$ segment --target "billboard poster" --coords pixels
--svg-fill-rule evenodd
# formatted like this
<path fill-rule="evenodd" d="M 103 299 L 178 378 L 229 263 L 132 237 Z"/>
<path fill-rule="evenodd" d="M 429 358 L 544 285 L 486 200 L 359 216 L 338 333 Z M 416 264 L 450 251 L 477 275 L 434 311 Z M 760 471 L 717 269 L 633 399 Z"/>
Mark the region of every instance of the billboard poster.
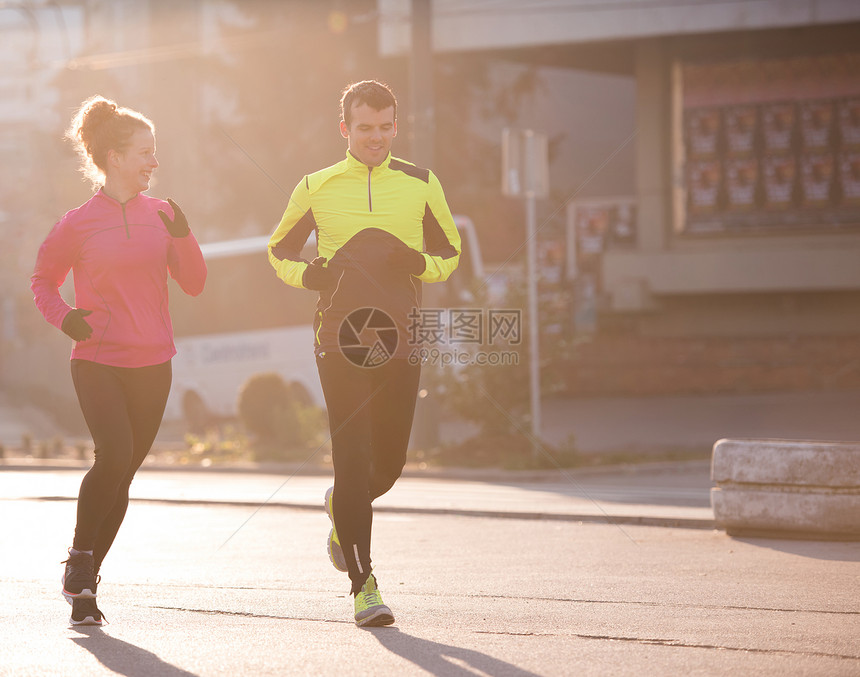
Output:
<path fill-rule="evenodd" d="M 800 159 L 801 195 L 800 206 L 806 208 L 822 208 L 831 206 L 835 180 L 835 167 L 834 156 L 830 153 L 812 153 L 802 155 Z"/>
<path fill-rule="evenodd" d="M 598 286 L 597 275 L 593 273 L 583 273 L 576 278 L 574 286 L 574 302 L 573 323 L 575 331 L 581 333 L 593 333 L 597 328 L 597 308 Z"/>
<path fill-rule="evenodd" d="M 842 204 L 856 207 L 860 206 L 860 151 L 856 151 L 843 154 L 840 159 L 839 174 L 839 183 L 842 200 Z"/>
<path fill-rule="evenodd" d="M 728 107 L 724 112 L 726 148 L 730 155 L 740 156 L 753 154 L 755 149 L 757 126 L 757 107 L 749 105 Z"/>
<path fill-rule="evenodd" d="M 721 163 L 717 161 L 707 161 L 691 162 L 688 166 L 687 184 L 688 190 L 688 213 L 692 216 L 709 216 L 714 214 L 718 211 L 721 185 Z"/>
<path fill-rule="evenodd" d="M 844 99 L 838 103 L 838 108 L 837 121 L 842 150 L 860 150 L 860 97 L 856 98 Z"/>
<path fill-rule="evenodd" d="M 625 245 L 629 246 L 635 244 L 637 238 L 636 225 L 636 209 L 634 204 L 630 203 L 619 203 L 614 209 L 611 221 L 611 228 L 610 230 L 611 240 L 614 244 Z"/>
<path fill-rule="evenodd" d="M 758 160 L 754 158 L 733 158 L 725 161 L 726 206 L 728 211 L 750 211 L 756 208 L 756 200 L 758 180 Z"/>
<path fill-rule="evenodd" d="M 579 269 L 588 272 L 598 271 L 600 258 L 604 248 L 610 222 L 610 208 L 606 206 L 582 206 L 577 208 L 576 219 L 576 247 Z"/>
<path fill-rule="evenodd" d="M 795 157 L 791 155 L 777 155 L 765 158 L 762 169 L 763 199 L 763 208 L 770 210 L 780 210 L 789 208 L 794 204 L 797 174 Z"/>
<path fill-rule="evenodd" d="M 813 100 L 800 103 L 800 134 L 803 150 L 816 152 L 830 149 L 832 140 L 834 121 L 833 102 L 828 100 Z"/>
<path fill-rule="evenodd" d="M 767 104 L 762 107 L 762 134 L 764 151 L 768 153 L 789 153 L 793 151 L 796 125 L 796 116 L 794 103 L 784 103 Z"/>
<path fill-rule="evenodd" d="M 553 298 L 544 297 L 566 317 L 572 317 L 576 332 L 587 332 L 596 330 L 598 298 L 602 291 L 601 286 L 602 259 L 605 251 L 611 248 L 625 248 L 637 241 L 637 218 L 636 199 L 628 196 L 619 197 L 586 198 L 569 203 L 567 212 L 566 235 L 567 252 L 555 248 L 553 261 L 561 257 L 566 260 L 563 266 L 567 281 L 573 282 L 573 312 L 565 306 L 570 287 L 565 286 L 564 291 Z"/>
<path fill-rule="evenodd" d="M 719 108 L 701 108 L 692 110 L 685 117 L 687 151 L 690 158 L 695 159 L 712 159 L 717 157 L 719 150 L 721 123 L 721 112 Z"/>

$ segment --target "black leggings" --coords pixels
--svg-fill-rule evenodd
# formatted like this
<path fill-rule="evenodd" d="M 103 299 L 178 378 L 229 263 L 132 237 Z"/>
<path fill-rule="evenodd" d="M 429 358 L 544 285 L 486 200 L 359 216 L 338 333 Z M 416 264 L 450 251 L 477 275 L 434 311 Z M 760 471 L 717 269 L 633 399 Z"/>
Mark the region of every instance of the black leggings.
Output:
<path fill-rule="evenodd" d="M 406 459 L 420 375 L 420 365 L 411 365 L 404 359 L 392 359 L 376 368 L 365 368 L 354 365 L 339 353 L 328 352 L 316 359 L 327 407 L 332 440 L 332 452 L 334 471 L 333 511 L 336 528 L 346 561 L 353 593 L 360 590 L 371 570 L 370 544 L 371 540 L 372 512 L 371 502 L 389 490 L 401 474 Z"/>
<path fill-rule="evenodd" d="M 71 360 L 71 374 L 81 409 L 95 445 L 95 462 L 81 483 L 77 507 L 77 521 L 73 545 L 76 550 L 92 550 L 97 571 L 112 544 L 126 513 L 130 483 L 150 449 L 160 426 L 172 379 L 171 362 L 137 368 L 114 367 L 83 360 Z"/>

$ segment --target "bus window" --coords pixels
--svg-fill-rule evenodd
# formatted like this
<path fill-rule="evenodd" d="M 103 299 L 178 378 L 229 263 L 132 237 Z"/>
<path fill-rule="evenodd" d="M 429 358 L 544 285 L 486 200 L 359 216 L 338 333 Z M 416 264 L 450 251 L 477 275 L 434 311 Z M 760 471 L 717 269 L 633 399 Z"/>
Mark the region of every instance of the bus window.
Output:
<path fill-rule="evenodd" d="M 291 287 L 279 279 L 268 262 L 265 250 L 230 257 L 226 256 L 207 260 L 208 275 L 204 291 L 197 297 L 191 298 L 176 288 L 170 297 L 171 316 L 176 337 L 218 334 L 307 324 L 312 321 L 317 295 L 309 291 Z"/>

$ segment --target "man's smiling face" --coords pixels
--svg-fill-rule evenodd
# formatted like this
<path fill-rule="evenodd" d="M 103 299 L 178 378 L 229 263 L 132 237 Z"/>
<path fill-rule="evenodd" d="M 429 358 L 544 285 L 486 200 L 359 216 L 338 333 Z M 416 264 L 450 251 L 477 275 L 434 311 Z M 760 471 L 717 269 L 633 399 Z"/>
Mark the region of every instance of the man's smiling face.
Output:
<path fill-rule="evenodd" d="M 393 139 L 396 135 L 396 123 L 393 106 L 378 111 L 366 104 L 353 104 L 351 111 L 351 118 L 349 126 L 342 120 L 340 124 L 341 134 L 348 139 L 348 148 L 352 155 L 361 162 L 369 166 L 379 166 L 387 157 L 391 147 Z"/>

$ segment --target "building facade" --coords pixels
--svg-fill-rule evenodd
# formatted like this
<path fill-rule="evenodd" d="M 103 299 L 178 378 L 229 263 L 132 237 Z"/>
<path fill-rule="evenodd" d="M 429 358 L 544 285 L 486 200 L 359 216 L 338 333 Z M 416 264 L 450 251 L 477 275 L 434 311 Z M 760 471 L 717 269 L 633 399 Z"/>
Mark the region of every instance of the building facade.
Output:
<path fill-rule="evenodd" d="M 587 3 L 576 0 L 541 3 L 494 3 L 490 10 L 475 2 L 436 0 L 433 30 L 436 50 L 510 50 L 516 57 L 578 69 L 631 75 L 635 80 L 635 193 L 569 201 L 567 239 L 569 291 L 576 299 L 573 321 L 590 336 L 569 368 L 567 383 L 571 394 L 663 394 L 860 387 L 860 184 L 860 4 L 841 0 L 819 1 L 678 2 L 663 0 Z M 389 0 L 378 3 L 384 16 L 380 36 L 382 52 L 399 53 L 408 48 L 408 3 Z"/>

